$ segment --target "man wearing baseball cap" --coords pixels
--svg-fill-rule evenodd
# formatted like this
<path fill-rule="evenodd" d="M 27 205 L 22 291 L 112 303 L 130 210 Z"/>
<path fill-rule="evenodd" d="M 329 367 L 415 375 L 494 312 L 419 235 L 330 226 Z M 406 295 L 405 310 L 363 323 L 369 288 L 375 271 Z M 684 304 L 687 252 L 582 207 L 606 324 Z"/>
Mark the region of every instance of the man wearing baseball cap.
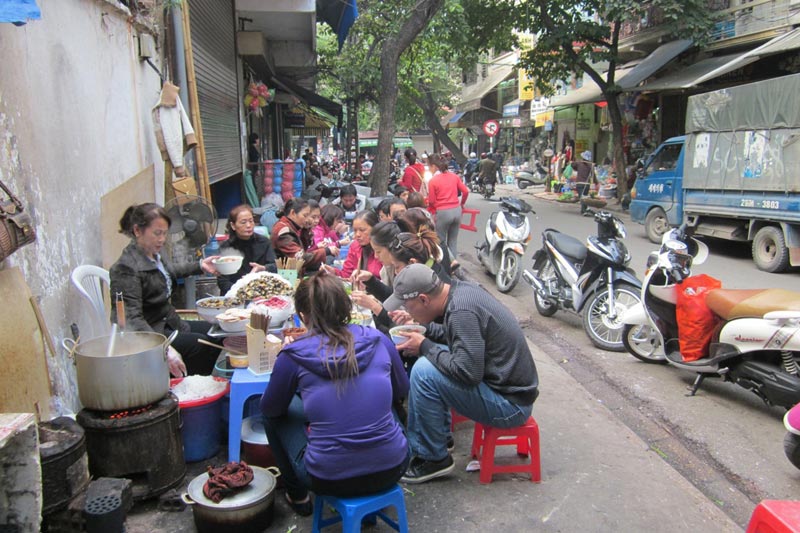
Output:
<path fill-rule="evenodd" d="M 413 457 L 402 482 L 419 483 L 450 473 L 455 465 L 447 447 L 446 421 L 450 408 L 481 424 L 502 428 L 515 427 L 523 424 L 531 414 L 533 404 L 538 394 L 538 376 L 531 352 L 516 318 L 511 311 L 475 283 L 453 279 L 451 284 L 442 282 L 430 268 L 421 264 L 412 264 L 402 269 L 395 277 L 393 294 L 383 304 L 398 323 L 409 316 L 426 327 L 425 335 L 411 332 L 402 334 L 409 339 L 397 348 L 410 354 L 419 353 L 420 357 L 411 371 L 411 385 L 408 402 L 408 438 Z M 408 315 L 398 310 L 403 306 Z"/>

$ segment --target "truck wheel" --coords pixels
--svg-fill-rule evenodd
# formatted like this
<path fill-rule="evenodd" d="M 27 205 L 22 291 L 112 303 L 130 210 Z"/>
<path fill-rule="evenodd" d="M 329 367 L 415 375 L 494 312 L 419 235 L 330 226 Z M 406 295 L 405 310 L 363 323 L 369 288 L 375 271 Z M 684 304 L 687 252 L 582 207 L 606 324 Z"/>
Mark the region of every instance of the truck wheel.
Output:
<path fill-rule="evenodd" d="M 758 231 L 753 241 L 752 248 L 752 253 L 753 259 L 759 269 L 768 272 L 774 273 L 786 270 L 789 264 L 789 253 L 784 240 L 783 234 L 780 228 L 775 226 L 765 226 Z"/>
<path fill-rule="evenodd" d="M 645 219 L 645 228 L 648 239 L 653 243 L 660 244 L 663 234 L 669 230 L 670 226 L 665 213 L 661 208 L 657 207 L 649 211 Z"/>

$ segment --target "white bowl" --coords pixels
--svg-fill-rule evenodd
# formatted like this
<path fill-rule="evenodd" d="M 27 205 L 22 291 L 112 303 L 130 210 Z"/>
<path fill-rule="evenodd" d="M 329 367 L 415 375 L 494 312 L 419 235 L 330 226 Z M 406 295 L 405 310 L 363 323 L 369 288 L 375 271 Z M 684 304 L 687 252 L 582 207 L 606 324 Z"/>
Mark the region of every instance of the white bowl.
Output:
<path fill-rule="evenodd" d="M 196 309 L 200 318 L 211 324 L 217 324 L 218 322 L 215 316 L 231 308 L 241 308 L 243 305 L 232 305 L 232 299 L 223 297 L 206 297 L 196 301 Z M 213 301 L 211 300 L 227 300 L 229 304 L 218 307 L 203 307 L 201 303 Z"/>
<path fill-rule="evenodd" d="M 219 321 L 219 325 L 222 330 L 229 333 L 242 333 L 246 331 L 246 327 L 251 321 L 247 318 L 236 321 Z"/>
<path fill-rule="evenodd" d="M 212 262 L 219 273 L 223 275 L 231 275 L 237 273 L 241 267 L 243 260 L 243 256 L 222 256 L 212 261 Z"/>
<path fill-rule="evenodd" d="M 274 329 L 278 325 L 282 325 L 295 313 L 294 301 L 292 296 L 276 295 L 266 299 L 258 299 L 248 306 L 249 309 L 265 309 L 270 316 L 270 327 Z M 286 305 L 280 308 L 271 306 L 266 303 L 273 299 L 273 298 L 282 300 Z"/>
<path fill-rule="evenodd" d="M 402 325 L 391 328 L 389 331 L 392 341 L 397 345 L 405 343 L 409 338 L 398 334 L 401 331 L 414 332 L 419 333 L 424 335 L 426 331 L 426 327 L 419 325 Z"/>

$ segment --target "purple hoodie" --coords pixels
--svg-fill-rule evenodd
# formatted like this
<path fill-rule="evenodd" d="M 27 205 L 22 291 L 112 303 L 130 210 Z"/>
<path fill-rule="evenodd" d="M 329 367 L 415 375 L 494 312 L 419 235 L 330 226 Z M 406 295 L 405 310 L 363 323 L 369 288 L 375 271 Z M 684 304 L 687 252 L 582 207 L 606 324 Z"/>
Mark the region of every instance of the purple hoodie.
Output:
<path fill-rule="evenodd" d="M 405 459 L 408 451 L 406 439 L 401 426 L 395 419 L 391 411 L 393 401 L 406 396 L 409 389 L 409 381 L 397 351 L 388 337 L 373 328 L 351 325 L 349 329 L 353 335 L 359 374 L 350 380 L 339 391 L 330 377 L 321 356 L 320 336 L 308 335 L 283 348 L 275 364 L 268 387 L 261 399 L 260 407 L 266 417 L 284 416 L 295 393 L 300 394 L 309 424 L 308 441 L 305 457 L 307 471 L 319 479 L 336 480 L 365 475 L 389 469 L 398 465 Z M 340 347 L 335 355 L 342 357 L 345 350 Z"/>

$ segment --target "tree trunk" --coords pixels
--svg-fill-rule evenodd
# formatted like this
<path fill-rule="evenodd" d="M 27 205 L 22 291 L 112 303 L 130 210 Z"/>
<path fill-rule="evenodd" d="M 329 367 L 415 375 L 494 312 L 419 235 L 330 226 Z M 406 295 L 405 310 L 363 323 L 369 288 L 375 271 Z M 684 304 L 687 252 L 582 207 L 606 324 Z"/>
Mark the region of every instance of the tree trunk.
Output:
<path fill-rule="evenodd" d="M 437 105 L 432 96 L 429 88 L 419 83 L 418 88 L 422 96 L 418 96 L 412 97 L 413 101 L 419 106 L 423 113 L 426 122 L 436 138 L 445 145 L 448 150 L 453 153 L 459 166 L 463 167 L 467 161 L 467 157 L 463 153 L 457 143 L 450 138 L 447 130 L 442 126 L 439 118 L 436 113 Z"/>
<path fill-rule="evenodd" d="M 617 176 L 617 197 L 620 201 L 627 192 L 627 176 L 625 172 L 626 163 L 624 158 L 623 141 L 622 116 L 618 101 L 617 94 L 606 95 L 606 99 L 611 120 L 613 145 L 613 163 Z"/>
<path fill-rule="evenodd" d="M 409 16 L 400 26 L 397 32 L 386 39 L 383 44 L 380 57 L 381 79 L 381 90 L 378 103 L 380 115 L 377 152 L 370 175 L 370 183 L 373 195 L 378 196 L 384 195 L 387 189 L 392 149 L 392 140 L 394 133 L 395 112 L 398 90 L 397 76 L 399 59 L 401 55 L 427 25 L 433 16 L 443 6 L 444 0 L 419 0 L 411 10 Z"/>

